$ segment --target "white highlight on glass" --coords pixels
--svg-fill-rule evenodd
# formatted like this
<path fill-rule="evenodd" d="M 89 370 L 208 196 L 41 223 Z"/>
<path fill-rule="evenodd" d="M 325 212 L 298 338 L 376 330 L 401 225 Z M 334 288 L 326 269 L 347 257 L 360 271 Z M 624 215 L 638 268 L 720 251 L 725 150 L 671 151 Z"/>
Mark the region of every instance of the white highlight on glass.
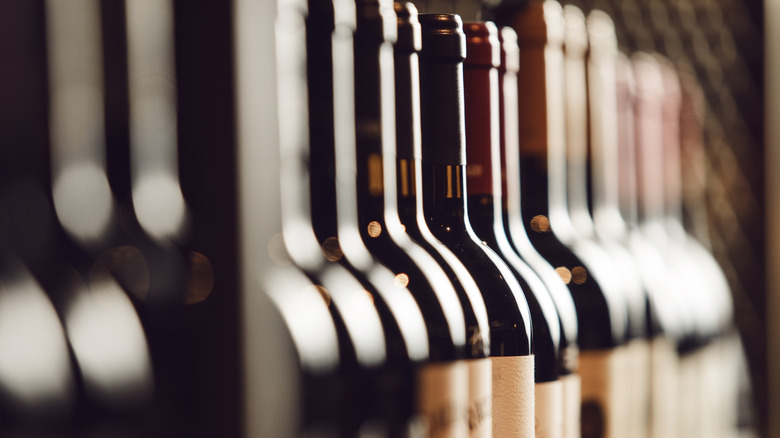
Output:
<path fill-rule="evenodd" d="M 171 0 L 128 0 L 126 4 L 128 40 L 128 67 L 130 114 L 130 138 L 133 187 L 132 196 L 138 221 L 146 232 L 155 239 L 164 240 L 175 238 L 182 231 L 186 221 L 186 206 L 178 181 L 176 98 L 176 86 L 174 56 L 173 8 Z"/>
<path fill-rule="evenodd" d="M 113 202 L 105 171 L 102 54 L 98 0 L 77 0 L 65 2 L 55 0 L 46 2 L 48 59 L 49 69 L 52 176 L 55 208 L 60 221 L 67 232 L 83 244 L 93 243 L 101 239 L 107 231 L 113 209 Z"/>
<path fill-rule="evenodd" d="M 73 391 L 72 370 L 70 366 L 66 341 L 62 326 L 53 305 L 37 283 L 29 277 L 23 277 L 0 285 L 0 385 L 22 407 L 27 410 L 35 409 L 43 406 L 64 407 L 71 400 Z"/>
<path fill-rule="evenodd" d="M 118 403 L 135 400 L 148 394 L 151 390 L 152 378 L 150 358 L 143 329 L 133 306 L 118 284 L 111 279 L 106 278 L 92 282 L 92 291 L 80 290 L 70 303 L 65 314 L 65 326 L 88 392 L 103 402 Z"/>

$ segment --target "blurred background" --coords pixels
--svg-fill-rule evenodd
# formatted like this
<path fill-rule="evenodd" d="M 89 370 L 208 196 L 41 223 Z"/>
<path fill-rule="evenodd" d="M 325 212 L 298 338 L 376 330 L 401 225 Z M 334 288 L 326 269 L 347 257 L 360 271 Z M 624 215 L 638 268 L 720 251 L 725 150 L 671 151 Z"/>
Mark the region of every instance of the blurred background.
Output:
<path fill-rule="evenodd" d="M 71 436 L 148 436 L 149 427 L 166 436 L 240 436 L 244 427 L 242 370 L 244 366 L 241 301 L 247 292 L 241 270 L 252 264 L 242 254 L 239 242 L 246 242 L 238 193 L 245 182 L 237 177 L 239 151 L 235 124 L 236 98 L 243 92 L 235 84 L 235 12 L 240 2 L 193 0 L 0 0 L 0 385 L 0 436 L 46 436 L 76 422 Z M 704 149 L 683 149 L 686 220 L 695 223 L 699 199 L 706 200 L 706 218 L 696 237 L 709 243 L 731 286 L 736 320 L 746 353 L 743 411 L 739 414 L 745 430 L 760 436 L 780 436 L 780 425 L 771 423 L 780 408 L 780 382 L 774 383 L 780 363 L 774 352 L 780 342 L 780 330 L 772 317 L 780 313 L 780 231 L 780 157 L 775 106 L 780 105 L 780 37 L 772 27 L 780 18 L 777 1 L 749 0 L 570 0 L 586 12 L 601 8 L 615 20 L 621 52 L 656 51 L 685 66 L 702 86 Z M 456 9 L 454 2 L 422 0 L 419 9 Z M 275 62 L 267 51 L 256 54 L 269 71 Z M 32 434 L 18 424 L 42 424 Z M 257 2 L 274 14 L 271 0 Z"/>

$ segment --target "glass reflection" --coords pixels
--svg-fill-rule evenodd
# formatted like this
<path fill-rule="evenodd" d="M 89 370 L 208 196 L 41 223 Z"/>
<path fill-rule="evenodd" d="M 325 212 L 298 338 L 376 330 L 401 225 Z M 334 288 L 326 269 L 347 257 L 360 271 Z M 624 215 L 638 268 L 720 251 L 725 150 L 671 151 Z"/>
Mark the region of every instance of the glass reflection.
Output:
<path fill-rule="evenodd" d="M 315 291 L 321 296 L 323 300 L 326 304 L 326 306 L 330 306 L 331 302 L 331 298 L 330 294 L 327 289 L 323 286 L 319 284 L 316 284 L 312 286 Z"/>
<path fill-rule="evenodd" d="M 275 233 L 267 244 L 268 254 L 271 260 L 278 266 L 290 266 L 291 264 L 290 256 L 287 251 L 287 247 L 284 240 L 282 233 Z"/>
<path fill-rule="evenodd" d="M 133 0 L 126 2 L 127 30 L 131 157 L 133 180 L 132 197 L 136 215 L 140 224 L 151 237 L 163 241 L 181 236 L 187 223 L 187 208 L 179 185 L 177 145 L 176 82 L 174 51 L 173 6 L 171 1 L 151 0 Z"/>
<path fill-rule="evenodd" d="M 53 305 L 39 285 L 19 267 L 15 266 L 15 278 L 0 278 L 0 387 L 5 396 L 11 398 L 13 408 L 21 410 L 26 415 L 40 414 L 44 411 L 63 411 L 69 408 L 73 402 L 74 392 L 73 371 L 70 365 L 68 349 L 64 331 Z"/>
<path fill-rule="evenodd" d="M 50 96 L 49 115 L 51 123 L 51 149 L 53 196 L 56 212 L 65 230 L 82 243 L 93 244 L 107 234 L 113 209 L 113 201 L 105 172 L 103 109 L 102 51 L 100 33 L 100 13 L 99 2 L 95 0 L 80 0 L 72 3 L 53 1 L 46 2 L 48 57 Z"/>
<path fill-rule="evenodd" d="M 82 287 L 77 290 L 64 311 L 65 328 L 70 339 L 72 348 L 83 377 L 85 389 L 90 396 L 101 402 L 116 405 L 140 401 L 150 394 L 152 388 L 151 367 L 148 348 L 143 330 L 135 310 L 127 296 L 112 278 L 104 276 L 91 280 L 89 289 Z"/>

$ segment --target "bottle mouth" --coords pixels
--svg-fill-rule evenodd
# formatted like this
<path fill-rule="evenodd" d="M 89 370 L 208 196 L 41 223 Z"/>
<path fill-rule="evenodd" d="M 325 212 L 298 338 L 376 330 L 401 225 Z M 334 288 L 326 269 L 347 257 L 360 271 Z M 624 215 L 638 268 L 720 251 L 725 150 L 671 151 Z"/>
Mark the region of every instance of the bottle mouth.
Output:
<path fill-rule="evenodd" d="M 360 40 L 373 40 L 377 42 L 385 42 L 396 43 L 398 35 L 396 13 L 392 4 L 387 0 L 355 0 L 355 6 L 357 26 L 356 31 L 356 38 Z"/>
<path fill-rule="evenodd" d="M 453 59 L 462 61 L 465 57 L 466 53 L 466 46 L 465 35 L 463 32 L 463 23 L 459 15 L 453 14 L 419 14 L 419 21 L 421 25 L 422 37 L 422 47 L 419 55 L 424 58 L 436 58 Z"/>
<path fill-rule="evenodd" d="M 498 37 L 498 30 L 495 24 L 491 22 L 470 22 L 464 24 L 464 32 L 466 36 L 467 52 L 467 56 L 464 63 L 465 67 L 477 67 L 488 68 L 499 67 L 501 59 L 500 53 L 500 43 Z"/>
<path fill-rule="evenodd" d="M 520 66 L 520 55 L 516 32 L 510 27 L 501 27 L 499 34 L 499 41 L 501 45 L 501 60 L 500 71 L 505 71 L 511 73 L 515 73 L 519 72 Z"/>
<path fill-rule="evenodd" d="M 397 50 L 412 52 L 416 52 L 420 51 L 422 45 L 420 23 L 418 19 L 418 12 L 416 8 L 412 3 L 408 2 L 403 3 L 399 2 L 394 2 L 394 8 L 397 18 L 397 24 L 398 38 L 394 48 Z"/>

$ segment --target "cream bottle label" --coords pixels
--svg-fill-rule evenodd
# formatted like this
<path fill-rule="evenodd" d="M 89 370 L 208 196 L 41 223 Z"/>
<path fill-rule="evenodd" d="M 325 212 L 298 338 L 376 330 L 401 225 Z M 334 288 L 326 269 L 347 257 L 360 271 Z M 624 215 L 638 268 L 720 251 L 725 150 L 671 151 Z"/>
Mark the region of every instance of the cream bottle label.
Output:
<path fill-rule="evenodd" d="M 681 355 L 679 360 L 678 389 L 677 397 L 679 401 L 678 410 L 679 414 L 678 421 L 678 437 L 691 437 L 700 436 L 701 431 L 700 426 L 701 410 L 702 406 L 699 405 L 699 397 L 701 381 L 702 377 L 701 373 L 702 369 L 702 356 L 706 349 L 701 348 L 687 354 Z"/>
<path fill-rule="evenodd" d="M 530 438 L 534 436 L 534 356 L 510 356 L 508 357 L 491 357 L 492 364 L 493 394 L 492 398 L 493 412 L 493 438 Z"/>
<path fill-rule="evenodd" d="M 492 365 L 490 359 L 486 358 L 484 359 L 474 359 L 466 361 L 468 368 L 469 393 L 467 418 L 468 420 L 470 438 L 492 438 Z"/>
<path fill-rule="evenodd" d="M 629 379 L 626 383 L 631 390 L 629 426 L 631 428 L 629 436 L 639 438 L 648 438 L 650 429 L 648 416 L 650 392 L 650 347 L 647 341 L 638 339 L 628 343 L 627 350 L 628 372 L 627 376 Z"/>
<path fill-rule="evenodd" d="M 535 384 L 535 438 L 563 438 L 563 425 L 564 419 L 563 414 L 564 408 L 563 404 L 564 394 L 563 381 L 559 381 L 539 383 Z"/>
<path fill-rule="evenodd" d="M 579 374 L 571 374 L 560 377 L 563 388 L 563 425 L 562 436 L 565 438 L 581 438 L 580 427 L 581 397 L 581 379 Z"/>
<path fill-rule="evenodd" d="M 705 384 L 705 390 L 702 396 L 707 402 L 709 418 L 715 420 L 706 422 L 705 436 L 732 438 L 739 435 L 737 414 L 738 408 L 740 365 L 744 354 L 742 344 L 738 334 L 733 332 L 714 342 L 710 349 L 710 358 L 706 360 L 712 369 L 708 372 L 709 379 Z"/>
<path fill-rule="evenodd" d="M 468 368 L 464 360 L 454 362 L 429 364 L 421 368 L 419 378 L 418 411 L 426 423 L 429 438 L 465 438 L 469 437 L 469 431 L 467 418 L 469 385 Z"/>
<path fill-rule="evenodd" d="M 628 424 L 630 411 L 629 405 L 631 388 L 627 385 L 628 379 L 627 352 L 623 347 L 599 351 L 581 351 L 579 372 L 581 377 L 581 433 L 583 438 L 621 438 L 630 436 L 628 432 L 630 429 Z"/>
<path fill-rule="evenodd" d="M 678 405 L 679 400 L 677 395 L 678 385 L 679 363 L 676 350 L 673 344 L 663 337 L 659 337 L 651 341 L 650 348 L 651 361 L 650 434 L 650 438 L 665 438 L 677 436 L 677 427 L 679 410 Z"/>

